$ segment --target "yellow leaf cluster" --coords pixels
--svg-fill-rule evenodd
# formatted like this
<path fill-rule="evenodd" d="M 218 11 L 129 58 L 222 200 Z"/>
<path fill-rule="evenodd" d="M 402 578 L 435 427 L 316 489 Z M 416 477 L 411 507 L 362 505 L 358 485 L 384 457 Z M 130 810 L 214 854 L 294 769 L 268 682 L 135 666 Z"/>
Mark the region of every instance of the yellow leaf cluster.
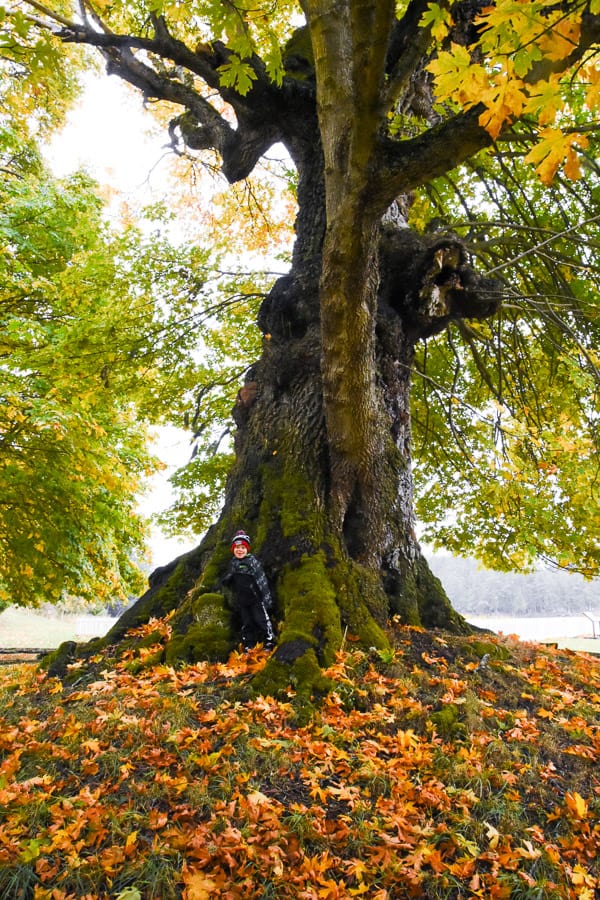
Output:
<path fill-rule="evenodd" d="M 543 35 L 540 41 L 540 48 L 544 56 L 551 61 L 559 61 L 567 58 L 577 46 L 580 37 L 581 29 L 581 25 L 579 21 L 563 20 L 559 19 L 553 27 Z M 562 12 L 555 15 L 562 16 Z"/>
<path fill-rule="evenodd" d="M 506 71 L 497 77 L 495 86 L 482 95 L 485 99 L 487 109 L 479 118 L 480 123 L 494 139 L 498 137 L 504 125 L 521 115 L 527 103 L 527 98 L 523 84 L 520 80 L 513 77 L 511 71 Z"/>
<path fill-rule="evenodd" d="M 539 142 L 527 157 L 527 161 L 535 165 L 542 183 L 549 184 L 561 166 L 567 178 L 576 179 L 581 176 L 577 153 L 587 145 L 581 134 L 566 133 L 573 130 L 580 111 L 573 103 L 576 85 L 581 86 L 585 106 L 590 112 L 600 109 L 600 67 L 593 59 L 571 70 L 571 63 L 582 36 L 582 11 L 578 7 L 568 11 L 552 7 L 543 0 L 500 0 L 484 9 L 480 17 L 480 40 L 476 48 L 453 44 L 447 49 L 441 49 L 428 67 L 435 79 L 436 96 L 440 102 L 453 102 L 466 110 L 481 103 L 485 108 L 478 120 L 495 141 L 507 127 L 526 114 L 542 129 Z"/>
<path fill-rule="evenodd" d="M 575 180 L 582 176 L 576 148 L 587 148 L 588 141 L 584 134 L 565 134 L 557 128 L 546 128 L 541 132 L 539 141 L 525 157 L 525 162 L 534 164 L 541 180 L 545 184 L 551 183 L 559 167 L 564 163 L 564 172 L 570 179 Z"/>

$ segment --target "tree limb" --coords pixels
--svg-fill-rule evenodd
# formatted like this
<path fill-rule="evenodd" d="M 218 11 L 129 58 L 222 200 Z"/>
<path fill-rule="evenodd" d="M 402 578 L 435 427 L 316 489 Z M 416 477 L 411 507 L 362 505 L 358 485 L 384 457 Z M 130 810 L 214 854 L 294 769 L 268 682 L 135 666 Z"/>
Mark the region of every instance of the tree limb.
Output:
<path fill-rule="evenodd" d="M 397 20 L 391 33 L 386 64 L 389 80 L 387 88 L 385 101 L 387 108 L 391 109 L 398 98 L 406 89 L 411 77 L 418 66 L 431 40 L 431 33 L 430 28 L 420 28 L 419 23 L 423 14 L 429 6 L 430 0 L 411 0 L 401 20 Z"/>
<path fill-rule="evenodd" d="M 36 0 L 24 0 L 25 4 L 32 7 L 52 20 L 62 24 L 69 28 L 75 26 L 75 23 L 52 10 Z"/>
<path fill-rule="evenodd" d="M 422 134 L 408 140 L 397 141 L 384 137 L 380 138 L 379 153 L 379 163 L 376 167 L 372 187 L 372 201 L 383 213 L 395 197 L 424 184 L 454 168 L 493 142 L 491 137 L 479 123 L 479 118 L 484 109 L 483 105 L 479 104 L 466 112 L 454 116 L 450 119 L 432 127 Z"/>
<path fill-rule="evenodd" d="M 222 157 L 222 171 L 231 183 L 244 179 L 250 174 L 259 159 L 273 144 L 282 139 L 279 112 L 286 112 L 281 90 L 270 81 L 261 60 L 256 55 L 250 60 L 257 77 L 251 92 L 245 96 L 221 85 L 219 69 L 231 58 L 231 52 L 219 40 L 193 51 L 171 35 L 163 17 L 152 16 L 155 36 L 150 38 L 108 32 L 99 19 L 94 23 L 102 30 L 97 30 L 89 25 L 70 23 L 58 33 L 63 42 L 82 43 L 99 48 L 108 60 L 107 69 L 143 92 L 144 96 L 167 101 L 183 107 L 191 115 L 175 118 L 171 132 L 173 137 L 175 127 L 179 127 L 185 142 L 192 149 L 216 149 Z M 233 107 L 237 118 L 237 128 L 233 128 L 197 90 L 160 72 L 134 54 L 133 50 L 142 50 L 183 68 L 197 76 Z M 287 101 L 291 100 L 287 89 Z"/>

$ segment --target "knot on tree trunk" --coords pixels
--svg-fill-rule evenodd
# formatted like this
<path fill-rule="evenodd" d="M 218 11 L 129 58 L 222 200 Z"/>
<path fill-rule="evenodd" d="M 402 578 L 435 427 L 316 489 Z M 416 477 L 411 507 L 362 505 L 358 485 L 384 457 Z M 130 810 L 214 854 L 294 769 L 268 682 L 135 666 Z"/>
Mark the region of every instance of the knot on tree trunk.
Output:
<path fill-rule="evenodd" d="M 388 226 L 383 228 L 380 243 L 380 280 L 379 301 L 398 313 L 417 339 L 428 337 L 444 329 L 450 321 L 466 318 L 486 319 L 496 313 L 502 301 L 502 286 L 499 281 L 487 278 L 471 266 L 464 243 L 456 235 L 420 235 L 407 228 L 400 229 Z"/>

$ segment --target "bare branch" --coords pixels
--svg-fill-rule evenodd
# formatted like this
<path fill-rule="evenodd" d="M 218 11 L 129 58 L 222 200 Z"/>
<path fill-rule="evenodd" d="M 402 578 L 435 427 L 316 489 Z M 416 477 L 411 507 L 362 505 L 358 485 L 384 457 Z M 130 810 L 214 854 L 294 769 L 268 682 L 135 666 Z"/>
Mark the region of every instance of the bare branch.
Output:
<path fill-rule="evenodd" d="M 49 8 L 35 0 L 22 0 L 26 5 L 30 6 L 46 16 L 50 19 L 67 27 L 76 27 L 75 23 Z M 44 27 L 48 27 L 46 24 Z"/>
<path fill-rule="evenodd" d="M 555 233 L 543 241 L 529 248 L 513 258 L 489 270 L 488 275 L 498 272 L 505 268 L 514 266 L 515 263 L 524 258 L 540 251 L 540 249 L 557 240 L 575 231 L 579 231 L 585 226 L 591 224 L 600 220 L 600 214 L 590 218 L 583 222 L 578 222 L 560 232 Z"/>

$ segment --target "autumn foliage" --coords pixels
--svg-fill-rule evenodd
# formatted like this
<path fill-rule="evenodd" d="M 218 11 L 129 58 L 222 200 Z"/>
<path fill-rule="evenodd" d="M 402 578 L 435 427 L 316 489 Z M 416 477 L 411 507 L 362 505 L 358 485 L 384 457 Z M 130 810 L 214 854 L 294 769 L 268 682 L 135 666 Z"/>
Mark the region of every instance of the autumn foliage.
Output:
<path fill-rule="evenodd" d="M 1 676 L 0 761 L 0 896 L 41 900 L 91 898 L 207 900 L 211 898 L 410 898 L 595 898 L 600 887 L 600 666 L 596 658 L 509 639 L 454 638 L 399 627 L 394 651 L 355 651 L 350 640 L 327 673 L 332 686 L 313 718 L 300 718 L 292 684 L 282 700 L 253 694 L 252 681 L 267 659 L 260 649 L 247 656 L 235 652 L 225 664 L 204 663 L 179 669 L 146 666 L 157 644 L 133 651 L 112 669 L 100 655 L 92 668 L 73 668 L 64 684 L 29 666 L 4 669 Z M 143 627 L 159 644 L 168 631 L 168 621 Z"/>

